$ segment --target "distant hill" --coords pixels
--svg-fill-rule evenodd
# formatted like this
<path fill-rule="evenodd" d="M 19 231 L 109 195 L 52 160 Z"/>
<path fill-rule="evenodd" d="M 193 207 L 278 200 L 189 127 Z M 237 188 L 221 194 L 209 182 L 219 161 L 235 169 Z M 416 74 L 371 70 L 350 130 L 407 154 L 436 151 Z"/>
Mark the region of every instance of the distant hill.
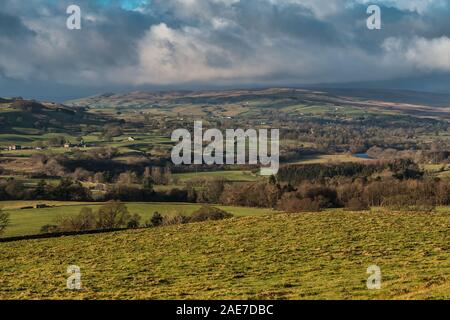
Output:
<path fill-rule="evenodd" d="M 183 105 L 200 106 L 204 105 L 219 106 L 236 105 L 278 109 L 285 107 L 300 105 L 312 106 L 349 107 L 375 111 L 378 110 L 389 111 L 421 117 L 431 117 L 450 118 L 450 95 L 425 93 L 410 91 L 355 90 L 349 89 L 325 89 L 315 88 L 311 89 L 279 88 L 268 88 L 270 89 L 247 90 L 201 91 L 180 91 L 148 92 L 110 93 L 66 102 L 66 104 L 75 107 L 87 106 L 96 109 L 108 108 L 133 109 L 164 109 L 168 110 Z"/>
<path fill-rule="evenodd" d="M 437 107 L 450 107 L 450 94 L 445 94 L 435 93 L 404 90 L 399 90 L 363 89 L 317 89 L 320 90 L 326 90 L 327 93 L 339 96 L 350 97 L 364 99 L 376 100 L 395 103 L 403 103 L 415 105 L 421 105 Z"/>
<path fill-rule="evenodd" d="M 26 100 L 19 98 L 14 98 L 8 99 L 4 98 L 0 98 L 0 133 L 35 133 L 39 131 L 66 132 L 75 131 L 79 131 L 81 125 L 99 125 L 106 120 L 89 113 L 83 108 L 77 108 L 55 103 L 43 103 L 32 100 Z"/>

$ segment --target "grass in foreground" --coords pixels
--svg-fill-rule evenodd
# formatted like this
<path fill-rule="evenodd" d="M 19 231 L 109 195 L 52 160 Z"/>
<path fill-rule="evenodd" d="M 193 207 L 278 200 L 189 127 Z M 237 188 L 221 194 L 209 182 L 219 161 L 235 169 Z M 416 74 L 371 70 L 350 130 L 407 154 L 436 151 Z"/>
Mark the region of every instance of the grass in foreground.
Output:
<path fill-rule="evenodd" d="M 388 213 L 347 213 L 338 211 L 307 214 L 246 217 L 222 221 L 102 234 L 16 242 L 0 244 L 0 299 L 207 299 L 450 299 L 450 214 Z M 77 264 L 82 270 L 82 291 L 66 290 L 67 266 Z M 367 266 L 376 264 L 381 268 L 383 278 L 382 289 L 371 291 L 366 288 Z"/>

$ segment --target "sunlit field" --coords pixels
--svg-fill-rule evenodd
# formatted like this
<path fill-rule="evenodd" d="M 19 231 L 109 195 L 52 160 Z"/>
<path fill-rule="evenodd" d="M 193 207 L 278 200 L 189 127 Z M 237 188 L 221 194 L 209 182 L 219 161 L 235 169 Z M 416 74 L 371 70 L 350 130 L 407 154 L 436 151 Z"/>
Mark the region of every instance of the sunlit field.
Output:
<path fill-rule="evenodd" d="M 228 220 L 92 235 L 1 243 L 0 299 L 254 299 L 450 299 L 450 213 L 425 214 L 404 212 L 353 213 L 338 211 L 320 213 L 283 214 L 241 217 Z M 70 291 L 66 289 L 67 267 L 73 264 L 79 265 L 82 275 L 82 291 Z M 380 266 L 382 274 L 381 290 L 368 290 L 366 284 L 368 277 L 365 270 L 372 265 Z"/>

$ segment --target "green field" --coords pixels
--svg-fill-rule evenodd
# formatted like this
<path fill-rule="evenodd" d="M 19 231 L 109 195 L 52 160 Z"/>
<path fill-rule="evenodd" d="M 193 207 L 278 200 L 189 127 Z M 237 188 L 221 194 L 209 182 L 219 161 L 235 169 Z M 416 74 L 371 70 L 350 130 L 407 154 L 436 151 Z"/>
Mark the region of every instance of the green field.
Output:
<path fill-rule="evenodd" d="M 298 164 L 319 164 L 332 163 L 355 162 L 370 162 L 371 160 L 356 157 L 350 154 L 332 154 L 328 155 L 307 156 L 302 159 L 293 163 Z"/>
<path fill-rule="evenodd" d="M 49 224 L 54 224 L 58 217 L 77 215 L 82 207 L 89 207 L 95 210 L 103 204 L 101 203 L 81 203 L 42 201 L 5 201 L 0 203 L 4 210 L 10 213 L 10 224 L 1 237 L 6 237 L 28 235 L 39 234 L 42 226 Z M 127 207 L 130 213 L 136 213 L 142 216 L 142 223 L 149 219 L 156 211 L 162 214 L 168 214 L 175 213 L 188 215 L 202 206 L 198 204 L 172 203 L 126 203 Z M 269 209 L 245 208 L 237 207 L 217 206 L 236 216 L 255 215 L 261 215 L 274 212 Z M 29 209 L 21 210 L 20 208 L 44 203 L 55 207 L 38 209 Z"/>
<path fill-rule="evenodd" d="M 245 217 L 228 220 L 94 235 L 73 236 L 61 238 L 0 243 L 1 278 L 0 299 L 261 299 L 450 299 L 450 214 L 388 213 L 347 213 L 340 211 L 292 215 L 285 214 Z M 82 291 L 66 290 L 67 268 L 70 264 L 80 266 L 82 275 Z M 382 286 L 380 290 L 368 290 L 366 286 L 368 275 L 365 270 L 371 265 L 380 266 L 382 274 Z"/>
<path fill-rule="evenodd" d="M 201 172 L 195 173 L 197 172 L 188 173 L 174 174 L 174 177 L 179 178 L 183 182 L 193 179 L 200 178 L 204 179 L 215 178 L 223 178 L 232 181 L 256 181 L 262 177 L 254 174 L 250 171 L 234 171 L 219 171 L 205 172 Z"/>

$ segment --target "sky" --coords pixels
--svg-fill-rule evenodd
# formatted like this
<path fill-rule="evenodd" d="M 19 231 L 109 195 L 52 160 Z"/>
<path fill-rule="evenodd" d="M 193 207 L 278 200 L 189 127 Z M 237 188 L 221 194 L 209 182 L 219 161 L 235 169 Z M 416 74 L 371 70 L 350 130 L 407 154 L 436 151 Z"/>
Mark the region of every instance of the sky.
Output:
<path fill-rule="evenodd" d="M 0 4 L 0 96 L 14 96 L 61 101 L 100 93 L 145 90 L 246 88 L 277 86 L 304 86 L 313 85 L 345 87 L 406 89 L 450 93 L 450 0 L 164 0 L 2 0 Z M 373 3 L 381 7 L 382 30 L 369 30 L 366 25 L 367 7 Z M 81 30 L 70 30 L 66 28 L 67 7 L 74 4 L 81 8 Z"/>

